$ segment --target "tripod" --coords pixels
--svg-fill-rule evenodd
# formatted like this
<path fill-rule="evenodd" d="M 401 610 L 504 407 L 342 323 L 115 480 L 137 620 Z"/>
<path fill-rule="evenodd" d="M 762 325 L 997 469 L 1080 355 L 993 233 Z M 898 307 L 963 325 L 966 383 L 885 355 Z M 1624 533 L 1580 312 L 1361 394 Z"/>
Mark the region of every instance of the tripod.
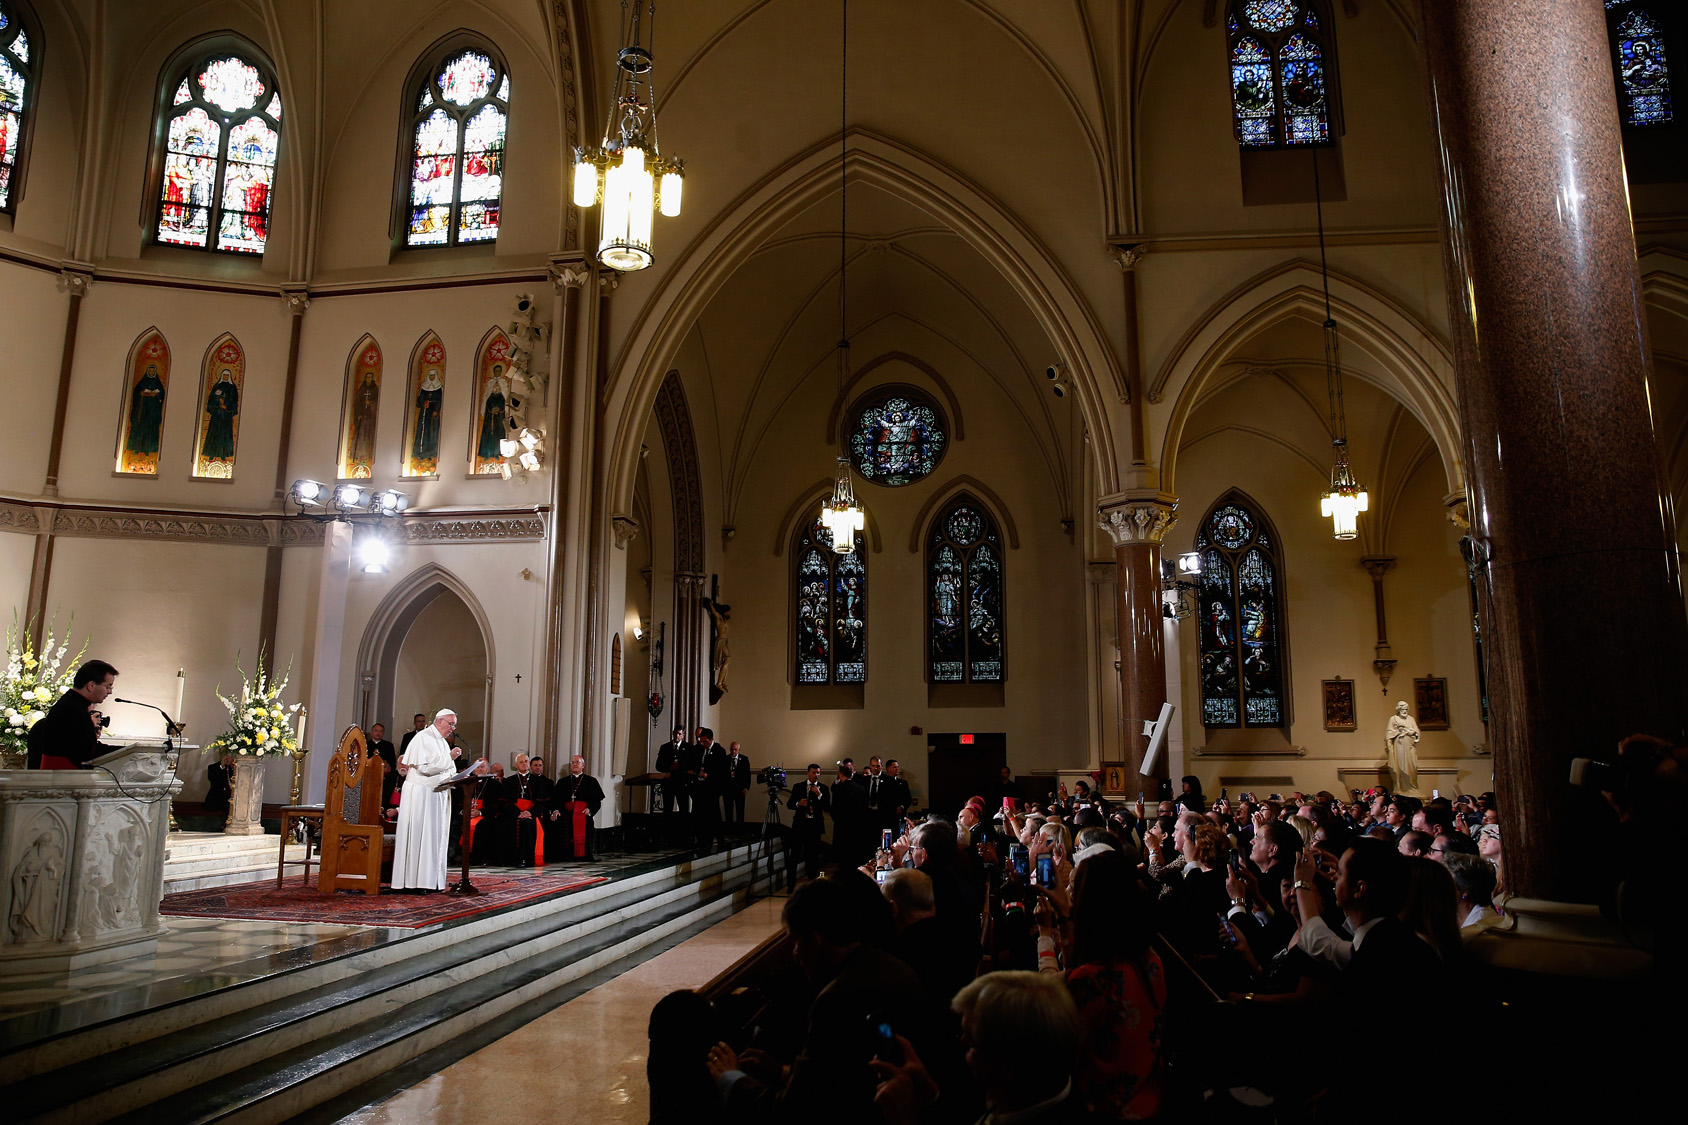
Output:
<path fill-rule="evenodd" d="M 767 798 L 767 805 L 759 838 L 761 852 L 757 853 L 754 844 L 752 850 L 752 861 L 766 860 L 768 840 L 777 838 L 784 839 L 785 831 L 782 818 L 780 798 L 784 790 L 769 787 Z M 782 845 L 788 867 L 791 862 L 790 852 L 784 849 Z M 770 863 L 770 877 L 772 874 L 772 867 Z"/>

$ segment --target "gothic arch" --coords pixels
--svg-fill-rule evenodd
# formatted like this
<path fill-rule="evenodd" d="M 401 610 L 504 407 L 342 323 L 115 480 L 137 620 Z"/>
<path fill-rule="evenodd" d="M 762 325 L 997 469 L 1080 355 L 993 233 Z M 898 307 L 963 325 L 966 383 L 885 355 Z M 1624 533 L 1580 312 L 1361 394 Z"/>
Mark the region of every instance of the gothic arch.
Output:
<path fill-rule="evenodd" d="M 1099 318 L 1053 254 L 1016 217 L 977 186 L 923 152 L 871 131 L 851 128 L 843 176 L 877 188 L 938 218 L 995 266 L 1025 304 L 1071 374 L 1094 454 L 1098 487 L 1104 492 L 1116 489 L 1122 476 L 1113 436 L 1125 430 L 1120 408 L 1128 401 L 1124 375 Z M 613 512 L 630 510 L 641 435 L 666 371 L 712 295 L 788 222 L 838 189 L 841 177 L 835 139 L 829 137 L 774 171 L 707 226 L 663 273 L 653 297 L 641 309 L 620 353 L 613 358 L 604 399 L 611 465 L 606 508 Z"/>
<path fill-rule="evenodd" d="M 489 620 L 478 598 L 460 578 L 439 564 L 429 562 L 399 581 L 380 603 L 366 625 L 359 649 L 358 666 L 361 688 L 357 711 L 358 721 L 366 730 L 378 715 L 390 715 L 393 706 L 397 661 L 405 638 L 416 619 L 436 598 L 448 593 L 460 599 L 477 622 L 486 654 L 486 681 L 481 751 L 491 746 L 495 722 L 494 687 L 496 682 L 494 636 Z"/>
<path fill-rule="evenodd" d="M 1297 259 L 1284 262 L 1236 287 L 1196 320 L 1172 349 L 1147 390 L 1149 403 L 1173 402 L 1161 433 L 1161 488 L 1175 492 L 1177 459 L 1186 424 L 1202 395 L 1240 345 L 1271 325 L 1296 317 L 1320 325 L 1325 319 L 1319 267 L 1311 261 Z M 1356 277 L 1331 271 L 1331 310 L 1345 337 L 1357 343 L 1384 368 L 1380 375 L 1344 369 L 1352 377 L 1364 379 L 1402 403 L 1429 432 L 1439 453 L 1450 494 L 1464 490 L 1462 441 L 1454 389 L 1452 356 L 1448 344 L 1411 312 Z"/>
<path fill-rule="evenodd" d="M 933 515 L 962 492 L 969 493 L 990 515 L 1000 529 L 1010 549 L 1018 549 L 1020 544 L 1016 525 L 1007 506 L 995 492 L 974 477 L 964 474 L 953 478 L 933 492 L 914 518 L 909 543 L 909 551 L 916 554 L 921 550 Z"/>

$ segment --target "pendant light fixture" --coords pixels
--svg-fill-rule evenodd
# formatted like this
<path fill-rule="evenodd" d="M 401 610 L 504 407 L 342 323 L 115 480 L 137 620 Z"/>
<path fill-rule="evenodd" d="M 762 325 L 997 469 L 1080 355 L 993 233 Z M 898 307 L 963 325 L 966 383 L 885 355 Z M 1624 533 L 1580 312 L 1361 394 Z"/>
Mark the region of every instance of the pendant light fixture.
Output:
<path fill-rule="evenodd" d="M 837 346 L 837 388 L 840 399 L 848 385 L 849 371 L 849 344 L 846 319 L 847 213 L 846 157 L 847 143 L 847 16 L 848 0 L 841 0 L 843 15 L 841 42 L 840 216 L 839 339 Z M 865 525 L 865 513 L 855 496 L 849 456 L 842 451 L 837 458 L 836 476 L 831 497 L 822 504 L 820 519 L 831 535 L 833 551 L 840 556 L 853 552 L 855 536 Z"/>
<path fill-rule="evenodd" d="M 654 0 L 641 12 L 640 2 L 623 0 L 623 47 L 617 57 L 611 103 L 602 140 L 597 148 L 576 148 L 571 196 L 576 207 L 587 208 L 603 202 L 598 260 L 601 264 L 627 273 L 643 269 L 653 264 L 652 235 L 655 211 L 669 218 L 680 215 L 684 172 L 682 160 L 662 156 L 658 145 L 651 49 L 640 42 L 643 34 L 654 44 Z"/>
<path fill-rule="evenodd" d="M 1369 509 L 1369 495 L 1356 481 L 1349 462 L 1339 335 L 1331 308 L 1317 151 L 1314 150 L 1314 179 L 1325 315 L 1323 329 L 1330 430 L 1334 453 L 1329 490 L 1320 497 L 1321 515 L 1333 520 L 1333 537 L 1341 542 L 1357 538 L 1357 515 Z"/>

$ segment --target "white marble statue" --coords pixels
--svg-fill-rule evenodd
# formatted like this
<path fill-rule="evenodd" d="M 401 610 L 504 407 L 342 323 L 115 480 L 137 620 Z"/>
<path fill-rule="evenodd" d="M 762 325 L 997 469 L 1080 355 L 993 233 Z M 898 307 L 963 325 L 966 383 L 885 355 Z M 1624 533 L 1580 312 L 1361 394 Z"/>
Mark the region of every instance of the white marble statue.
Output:
<path fill-rule="evenodd" d="M 435 791 L 436 784 L 456 771 L 446 737 L 453 732 L 458 721 L 454 711 L 439 710 L 431 726 L 423 729 L 411 740 L 397 769 L 405 777 L 400 800 L 391 883 L 393 890 L 408 888 L 442 890 L 446 887 L 451 805 L 450 791 Z"/>
<path fill-rule="evenodd" d="M 20 942 L 52 938 L 60 881 L 64 873 L 63 852 L 53 833 L 45 832 L 38 836 L 28 851 L 24 853 L 12 875 L 10 916 L 11 940 Z"/>
<path fill-rule="evenodd" d="M 1408 712 L 1408 705 L 1404 700 L 1396 704 L 1395 713 L 1389 718 L 1386 736 L 1386 755 L 1394 780 L 1394 791 L 1404 793 L 1418 789 L 1417 745 L 1421 737 L 1420 729 Z"/>

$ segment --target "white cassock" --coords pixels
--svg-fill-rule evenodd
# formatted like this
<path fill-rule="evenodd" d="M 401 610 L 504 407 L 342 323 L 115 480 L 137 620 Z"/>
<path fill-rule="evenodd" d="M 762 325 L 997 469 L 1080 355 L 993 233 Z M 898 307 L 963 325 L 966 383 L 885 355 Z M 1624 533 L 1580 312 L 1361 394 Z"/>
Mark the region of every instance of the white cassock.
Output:
<path fill-rule="evenodd" d="M 442 890 L 446 887 L 451 804 L 450 790 L 435 792 L 434 785 L 456 772 L 447 742 L 434 726 L 427 726 L 413 738 L 401 761 L 408 767 L 401 793 L 391 880 L 392 889 L 417 888 Z"/>

